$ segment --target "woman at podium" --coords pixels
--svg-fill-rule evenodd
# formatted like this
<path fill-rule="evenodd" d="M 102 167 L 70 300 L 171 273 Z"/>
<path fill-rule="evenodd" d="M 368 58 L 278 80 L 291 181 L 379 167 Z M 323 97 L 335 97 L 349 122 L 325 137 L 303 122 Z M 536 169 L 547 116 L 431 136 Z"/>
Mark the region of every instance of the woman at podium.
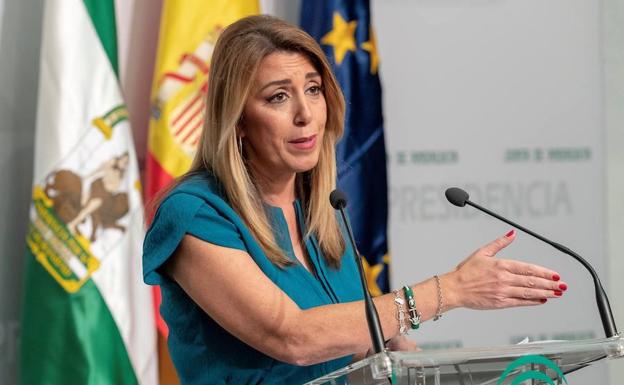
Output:
<path fill-rule="evenodd" d="M 321 48 L 307 33 L 285 22 L 268 16 L 250 16 L 227 27 L 218 39 L 212 58 L 204 129 L 191 170 L 161 195 L 153 222 L 145 237 L 143 263 L 145 283 L 162 287 L 161 313 L 169 328 L 168 346 L 182 384 L 299 384 L 321 376 L 364 356 L 371 346 L 354 255 L 328 198 L 336 182 L 335 145 L 342 135 L 345 106 L 341 91 Z M 495 258 L 496 253 L 514 240 L 513 230 L 474 252 L 453 270 L 374 299 L 390 349 L 412 349 L 416 346 L 403 336 L 426 321 L 458 307 L 485 309 L 539 305 L 561 294 L 564 285 L 555 271 L 531 264 Z"/>

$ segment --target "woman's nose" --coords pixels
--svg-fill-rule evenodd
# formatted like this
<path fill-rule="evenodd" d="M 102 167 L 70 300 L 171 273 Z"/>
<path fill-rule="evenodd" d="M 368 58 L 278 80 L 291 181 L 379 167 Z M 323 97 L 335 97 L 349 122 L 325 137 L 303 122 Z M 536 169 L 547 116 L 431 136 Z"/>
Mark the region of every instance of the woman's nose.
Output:
<path fill-rule="evenodd" d="M 312 112 L 310 107 L 309 102 L 304 96 L 299 98 L 296 108 L 294 119 L 295 124 L 298 126 L 304 126 L 308 124 L 312 119 Z"/>

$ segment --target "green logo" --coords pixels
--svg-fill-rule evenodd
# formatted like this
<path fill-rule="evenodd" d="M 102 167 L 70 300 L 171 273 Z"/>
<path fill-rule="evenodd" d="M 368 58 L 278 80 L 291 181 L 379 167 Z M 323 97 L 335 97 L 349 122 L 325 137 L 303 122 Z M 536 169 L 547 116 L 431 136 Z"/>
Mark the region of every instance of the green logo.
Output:
<path fill-rule="evenodd" d="M 546 357 L 539 355 L 528 355 L 517 359 L 510 363 L 500 377 L 496 385 L 501 385 L 511 375 L 516 373 L 518 368 L 527 365 L 539 365 L 547 368 L 556 373 L 557 377 L 562 379 L 565 383 L 567 385 L 568 383 L 564 375 L 558 365 Z M 542 371 L 534 370 L 520 372 L 512 381 L 509 385 L 517 385 L 528 380 L 538 380 L 550 385 L 556 385 L 552 378 Z"/>

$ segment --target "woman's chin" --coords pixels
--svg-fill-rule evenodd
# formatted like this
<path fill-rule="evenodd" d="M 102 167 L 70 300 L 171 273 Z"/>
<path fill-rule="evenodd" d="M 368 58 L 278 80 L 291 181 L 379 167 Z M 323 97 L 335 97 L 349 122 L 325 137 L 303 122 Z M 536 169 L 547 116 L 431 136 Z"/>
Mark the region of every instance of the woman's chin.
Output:
<path fill-rule="evenodd" d="M 301 173 L 305 173 L 310 171 L 317 165 L 311 165 L 313 166 L 305 167 L 300 167 L 295 170 L 295 173 L 299 174 Z"/>
<path fill-rule="evenodd" d="M 318 151 L 314 151 L 306 154 L 298 153 L 292 153 L 288 154 L 289 156 L 282 158 L 286 164 L 288 168 L 292 170 L 296 173 L 300 173 L 309 171 L 315 167 L 318 163 L 319 159 L 319 155 Z"/>
<path fill-rule="evenodd" d="M 297 162 L 291 166 L 295 173 L 303 173 L 312 170 L 318 163 L 318 158 L 314 158 L 314 159 L 303 161 L 305 162 Z"/>

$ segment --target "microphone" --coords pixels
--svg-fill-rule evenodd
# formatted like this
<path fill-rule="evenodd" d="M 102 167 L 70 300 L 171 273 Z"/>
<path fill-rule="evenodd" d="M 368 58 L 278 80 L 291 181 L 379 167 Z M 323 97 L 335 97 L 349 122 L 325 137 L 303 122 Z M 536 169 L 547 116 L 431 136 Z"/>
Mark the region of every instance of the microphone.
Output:
<path fill-rule="evenodd" d="M 604 331 L 607 337 L 612 337 L 618 334 L 614 319 L 606 293 L 597 274 L 593 268 L 586 260 L 576 253 L 565 246 L 550 240 L 487 209 L 469 200 L 469 196 L 467 192 L 457 187 L 453 187 L 445 190 L 445 195 L 448 201 L 452 204 L 459 207 L 463 207 L 467 204 L 516 228 L 552 246 L 563 253 L 572 257 L 582 264 L 591 274 L 594 282 L 596 301 Z"/>
<path fill-rule="evenodd" d="M 340 212 L 345 226 L 349 235 L 349 239 L 354 251 L 362 287 L 364 294 L 365 310 L 368 326 L 372 342 L 375 353 L 379 353 L 385 350 L 385 340 L 381 326 L 378 313 L 369 292 L 361 258 L 354 239 L 353 233 L 346 214 L 345 209 L 347 205 L 347 195 L 342 191 L 337 189 L 332 191 L 329 198 L 332 207 Z"/>

